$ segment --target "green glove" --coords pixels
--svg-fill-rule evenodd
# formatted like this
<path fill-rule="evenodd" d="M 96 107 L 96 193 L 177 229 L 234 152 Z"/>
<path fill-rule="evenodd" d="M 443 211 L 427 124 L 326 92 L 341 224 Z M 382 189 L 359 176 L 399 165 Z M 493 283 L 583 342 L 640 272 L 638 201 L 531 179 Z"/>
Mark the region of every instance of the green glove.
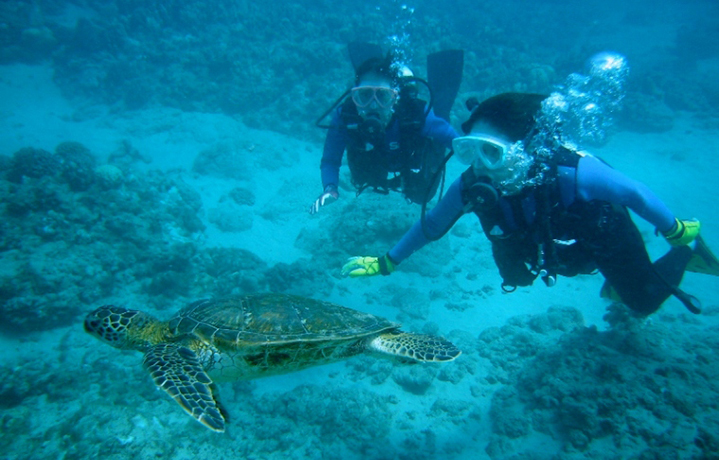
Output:
<path fill-rule="evenodd" d="M 367 257 L 365 256 L 349 258 L 342 268 L 342 275 L 351 277 L 372 276 L 379 274 L 388 275 L 394 271 L 394 264 L 388 255 L 385 255 L 380 257 Z"/>
<path fill-rule="evenodd" d="M 675 225 L 668 231 L 662 233 L 671 246 L 680 246 L 687 245 L 693 242 L 700 232 L 701 224 L 698 220 L 683 220 L 675 219 Z"/>

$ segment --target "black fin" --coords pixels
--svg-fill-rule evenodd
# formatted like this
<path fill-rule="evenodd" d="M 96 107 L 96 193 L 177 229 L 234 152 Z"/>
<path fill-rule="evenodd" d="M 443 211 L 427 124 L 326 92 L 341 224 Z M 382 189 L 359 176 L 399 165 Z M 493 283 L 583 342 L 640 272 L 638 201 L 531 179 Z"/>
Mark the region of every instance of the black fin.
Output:
<path fill-rule="evenodd" d="M 348 44 L 349 56 L 355 72 L 364 62 L 371 58 L 382 58 L 383 56 L 382 48 L 376 44 L 361 42 L 352 42 Z"/>
<path fill-rule="evenodd" d="M 433 101 L 433 108 L 436 115 L 448 121 L 450 117 L 450 112 L 460 87 L 462 80 L 464 57 L 463 50 L 445 50 L 431 54 L 427 58 L 427 77 L 428 83 L 432 91 Z"/>

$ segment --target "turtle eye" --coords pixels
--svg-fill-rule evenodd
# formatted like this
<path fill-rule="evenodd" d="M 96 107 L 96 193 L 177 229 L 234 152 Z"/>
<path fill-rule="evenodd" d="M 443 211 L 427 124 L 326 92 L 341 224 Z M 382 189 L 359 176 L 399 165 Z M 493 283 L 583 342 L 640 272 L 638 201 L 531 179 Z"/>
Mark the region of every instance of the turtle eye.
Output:
<path fill-rule="evenodd" d="M 100 322 L 97 318 L 87 317 L 84 323 L 84 330 L 89 333 L 96 333 L 97 330 L 100 324 Z"/>
<path fill-rule="evenodd" d="M 85 331 L 111 344 L 115 344 L 121 342 L 123 338 L 120 333 L 126 329 L 131 319 L 124 316 L 127 310 L 121 309 L 108 305 L 99 308 L 89 314 L 84 321 L 84 327 Z"/>

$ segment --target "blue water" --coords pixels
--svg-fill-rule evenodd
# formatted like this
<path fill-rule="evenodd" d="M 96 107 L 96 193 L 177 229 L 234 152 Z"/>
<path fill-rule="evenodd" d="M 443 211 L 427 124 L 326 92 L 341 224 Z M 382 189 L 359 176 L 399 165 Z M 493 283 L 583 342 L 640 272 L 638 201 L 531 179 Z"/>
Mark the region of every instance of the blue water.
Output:
<path fill-rule="evenodd" d="M 649 186 L 679 218 L 700 218 L 705 241 L 719 249 L 719 216 L 715 203 L 719 145 L 719 6 L 716 2 L 510 1 L 493 2 L 301 1 L 288 2 L 103 0 L 94 2 L 38 0 L 0 2 L 0 351 L 0 457 L 12 459 L 79 458 L 256 459 L 719 458 L 718 370 L 719 282 L 711 275 L 687 273 L 681 287 L 703 301 L 702 315 L 692 315 L 673 297 L 648 319 L 637 320 L 598 296 L 602 275 L 561 278 L 553 289 L 540 283 L 505 295 L 487 243 L 474 216 L 463 217 L 446 237 L 418 251 L 389 277 L 350 279 L 339 276 L 347 256 L 384 254 L 418 218 L 420 210 L 397 194 L 354 193 L 346 166 L 341 169 L 340 199 L 312 217 L 306 211 L 321 190 L 319 165 L 325 133 L 313 123 L 353 82 L 347 44 L 358 40 L 396 49 L 416 76 L 427 77 L 426 56 L 444 49 L 465 51 L 463 80 L 450 117 L 456 129 L 468 116 L 463 101 L 509 91 L 552 93 L 573 73 L 586 73 L 589 57 L 606 50 L 623 54 L 629 65 L 623 111 L 614 113 L 605 138 L 587 147 L 614 167 Z M 287 375 L 218 385 L 218 395 L 230 417 L 226 433 L 214 433 L 197 423 L 153 383 L 142 366 L 142 353 L 112 349 L 82 331 L 85 314 L 104 303 L 140 309 L 164 320 L 195 299 L 268 291 L 283 292 L 330 301 L 402 323 L 404 330 L 445 336 L 463 350 L 452 363 L 411 365 L 368 355 Z M 660 257 L 668 247 L 649 224 L 634 216 L 652 258 Z M 453 182 L 464 167 L 450 160 L 446 179 Z"/>

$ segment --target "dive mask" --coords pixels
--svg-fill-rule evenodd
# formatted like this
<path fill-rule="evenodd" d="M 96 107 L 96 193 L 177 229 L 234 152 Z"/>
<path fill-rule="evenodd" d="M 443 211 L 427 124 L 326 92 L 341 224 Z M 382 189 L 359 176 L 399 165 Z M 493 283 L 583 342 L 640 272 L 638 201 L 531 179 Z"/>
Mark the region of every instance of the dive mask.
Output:
<path fill-rule="evenodd" d="M 452 142 L 452 147 L 455 155 L 461 163 L 468 165 L 472 165 L 479 162 L 488 170 L 496 170 L 504 166 L 508 151 L 513 144 L 492 136 L 482 135 L 470 135 L 456 138 Z"/>
<path fill-rule="evenodd" d="M 391 107 L 396 100 L 398 94 L 396 90 L 392 88 L 381 86 L 360 86 L 352 88 L 351 93 L 352 100 L 358 108 L 366 108 L 375 101 L 378 107 L 384 109 Z"/>

